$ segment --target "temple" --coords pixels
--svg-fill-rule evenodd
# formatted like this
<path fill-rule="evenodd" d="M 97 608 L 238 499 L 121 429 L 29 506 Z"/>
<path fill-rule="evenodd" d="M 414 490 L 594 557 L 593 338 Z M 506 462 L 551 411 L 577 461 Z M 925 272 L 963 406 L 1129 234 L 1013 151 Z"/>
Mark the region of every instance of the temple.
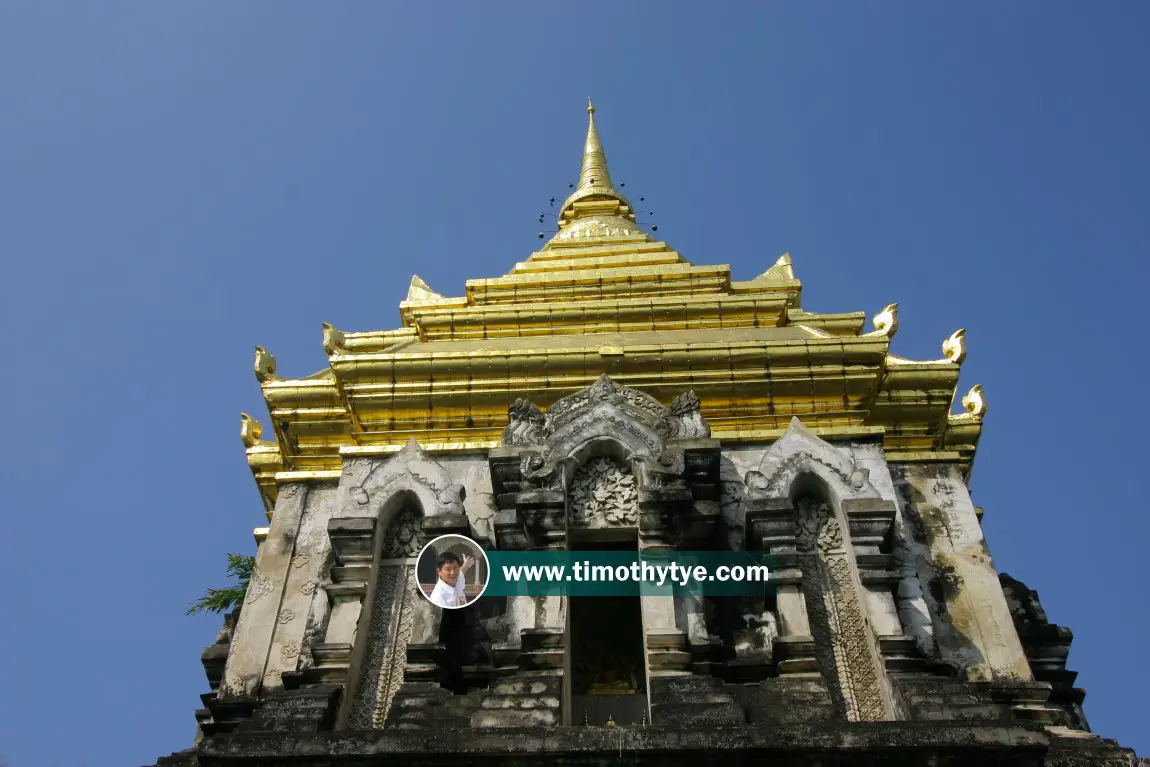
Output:
<path fill-rule="evenodd" d="M 893 354 L 899 312 L 893 303 L 876 314 L 807 312 L 791 257 L 783 254 L 752 280 L 733 281 L 729 265 L 695 265 L 637 223 L 635 209 L 612 181 L 591 104 L 579 180 L 557 210 L 557 231 L 504 276 L 467 280 L 464 296 L 447 297 L 413 276 L 396 330 L 356 332 L 322 327 L 328 367 L 302 379 L 279 377 L 274 356 L 257 346 L 254 368 L 270 413 L 267 428 L 243 414 L 240 433 L 269 524 L 254 531 L 259 553 L 245 599 L 202 657 L 208 681 L 194 747 L 159 760 L 158 765 L 536 764 L 891 764 L 1132 765 L 1134 753 L 1090 732 L 1067 660 L 1072 632 L 1049 622 L 1032 590 L 995 569 L 968 486 L 987 407 L 980 385 L 954 399 L 967 344 L 961 329 L 942 341 L 939 359 L 917 361 Z M 468 535 L 489 550 L 750 551 L 773 556 L 772 586 L 754 597 L 486 596 L 461 611 L 440 611 L 419 595 L 415 557 L 425 542 L 448 532 Z"/>

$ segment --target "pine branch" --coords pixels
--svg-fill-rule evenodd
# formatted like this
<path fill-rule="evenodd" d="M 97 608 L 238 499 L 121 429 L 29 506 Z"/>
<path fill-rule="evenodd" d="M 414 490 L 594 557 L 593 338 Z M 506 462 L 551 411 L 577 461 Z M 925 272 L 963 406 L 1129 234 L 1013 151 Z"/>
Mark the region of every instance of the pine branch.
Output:
<path fill-rule="evenodd" d="M 190 606 L 186 614 L 190 615 L 205 612 L 221 613 L 242 606 L 255 564 L 255 557 L 233 553 L 229 553 L 226 574 L 237 579 L 237 583 L 220 589 L 208 589 L 202 597 Z"/>

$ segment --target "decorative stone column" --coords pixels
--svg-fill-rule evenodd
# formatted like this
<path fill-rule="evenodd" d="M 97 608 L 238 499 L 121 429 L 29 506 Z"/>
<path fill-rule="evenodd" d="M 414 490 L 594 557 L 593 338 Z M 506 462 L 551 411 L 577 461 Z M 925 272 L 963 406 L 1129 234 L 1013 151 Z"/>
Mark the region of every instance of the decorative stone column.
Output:
<path fill-rule="evenodd" d="M 802 584 L 802 574 L 797 557 L 797 518 L 795 509 L 788 498 L 769 497 L 750 492 L 744 502 L 746 511 L 745 521 L 746 539 L 745 548 L 749 551 L 761 551 L 769 556 L 770 578 L 775 583 L 779 635 L 774 641 L 774 661 L 779 675 L 819 673 Z"/>

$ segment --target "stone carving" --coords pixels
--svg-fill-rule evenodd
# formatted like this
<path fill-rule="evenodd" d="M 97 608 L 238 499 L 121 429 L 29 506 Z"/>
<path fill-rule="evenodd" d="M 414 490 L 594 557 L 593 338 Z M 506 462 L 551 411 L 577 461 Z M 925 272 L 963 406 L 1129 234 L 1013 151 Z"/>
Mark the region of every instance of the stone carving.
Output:
<path fill-rule="evenodd" d="M 851 571 L 841 527 L 829 503 L 801 497 L 797 502 L 796 539 L 804 593 L 819 662 L 836 704 L 849 721 L 882 721 L 890 719 L 880 671 L 880 662 L 859 592 L 861 587 Z"/>
<path fill-rule="evenodd" d="M 271 592 L 273 587 L 270 579 L 264 575 L 256 574 L 251 579 L 245 597 L 245 603 L 250 604 L 254 603 L 264 596 Z"/>
<path fill-rule="evenodd" d="M 700 402 L 694 391 L 690 390 L 677 396 L 660 420 L 658 431 L 666 439 L 687 439 L 706 438 L 710 436 L 710 429 L 703 419 Z"/>
<path fill-rule="evenodd" d="M 349 728 L 355 730 L 369 730 L 374 728 L 374 715 L 380 703 L 380 680 L 389 673 L 396 626 L 403 603 L 401 587 L 407 566 L 393 565 L 379 568 L 366 641 L 365 656 L 354 702 L 349 717 Z"/>
<path fill-rule="evenodd" d="M 581 526 L 607 526 L 636 525 L 638 521 L 638 506 L 635 479 L 629 467 L 613 458 L 601 457 L 592 460 L 578 470 L 573 477 L 570 493 L 572 523 Z"/>
<path fill-rule="evenodd" d="M 290 623 L 296 616 L 295 611 L 289 608 L 285 608 L 277 615 L 277 623 L 282 624 Z"/>
<path fill-rule="evenodd" d="M 299 656 L 300 652 L 300 642 L 297 640 L 292 640 L 281 647 L 281 656 L 286 660 L 290 660 Z"/>
<path fill-rule="evenodd" d="M 506 446 L 524 446 L 538 444 L 542 441 L 542 435 L 545 419 L 541 411 L 529 400 L 522 398 L 517 398 L 509 409 L 509 424 L 504 430 L 502 437 L 502 443 Z"/>
<path fill-rule="evenodd" d="M 745 479 L 748 494 L 760 497 L 784 497 L 789 495 L 790 485 L 799 474 L 809 472 L 841 488 L 846 497 L 881 497 L 871 483 L 868 469 L 857 466 L 847 454 L 814 435 L 795 417 L 782 438 L 775 442 L 763 457 L 758 469 L 747 473 Z"/>
<path fill-rule="evenodd" d="M 300 587 L 300 592 L 306 595 L 310 595 L 314 593 L 317 587 L 317 583 L 313 581 L 309 581 L 304 583 Z"/>
<path fill-rule="evenodd" d="M 307 554 L 302 554 L 294 557 L 291 561 L 291 566 L 297 569 L 304 566 L 310 562 L 311 557 Z"/>
<path fill-rule="evenodd" d="M 402 685 L 405 678 L 407 651 L 412 634 L 414 622 L 414 613 L 412 606 L 415 599 L 421 598 L 417 593 L 417 581 L 414 567 L 405 567 L 401 586 L 400 603 L 387 659 L 379 679 L 376 700 L 376 706 L 372 719 L 373 729 L 383 729 L 396 694 Z"/>
<path fill-rule="evenodd" d="M 577 417 L 591 406 L 601 401 L 619 405 L 626 405 L 657 418 L 662 416 L 666 408 L 651 396 L 636 390 L 620 386 L 604 373 L 589 387 L 559 400 L 547 411 L 545 431 L 552 432 L 564 423 Z"/>
<path fill-rule="evenodd" d="M 494 533 L 493 520 L 498 510 L 492 492 L 478 492 L 469 496 L 472 502 L 467 506 L 466 513 L 472 527 L 478 537 L 494 540 Z"/>
<path fill-rule="evenodd" d="M 216 637 L 215 644 L 230 645 L 231 643 L 238 618 L 238 610 L 226 614 L 221 628 Z"/>
<path fill-rule="evenodd" d="M 446 514 L 459 514 L 464 513 L 464 501 L 466 497 L 466 490 L 464 486 L 460 484 L 453 484 L 438 493 L 437 498 L 440 504 L 440 512 Z"/>
<path fill-rule="evenodd" d="M 382 548 L 382 558 L 389 559 L 417 556 L 420 550 L 421 516 L 416 508 L 404 508 L 389 526 Z"/>
<path fill-rule="evenodd" d="M 416 440 L 412 439 L 405 447 L 388 460 L 373 462 L 357 485 L 346 470 L 348 500 L 341 509 L 340 516 L 366 516 L 372 513 L 372 498 L 378 503 L 391 497 L 402 488 L 416 494 L 427 515 L 443 513 L 463 513 L 464 489 L 459 485 L 453 484 L 446 470 L 422 449 Z"/>
<path fill-rule="evenodd" d="M 326 631 L 327 615 L 320 617 L 313 613 L 309 618 L 305 627 L 298 665 L 300 670 L 313 668 L 315 664 L 313 649 L 316 644 L 322 641 Z"/>
<path fill-rule="evenodd" d="M 729 458 L 723 458 L 720 464 L 719 501 L 720 514 L 728 547 L 734 551 L 742 551 L 745 545 L 745 522 L 746 512 L 744 501 L 746 494 L 746 485 L 738 469 Z"/>
<path fill-rule="evenodd" d="M 669 408 L 645 393 L 619 385 L 604 374 L 589 387 L 559 400 L 543 415 L 536 406 L 526 400 L 517 400 L 509 410 L 510 421 L 504 432 L 503 445 L 536 448 L 522 452 L 521 474 L 537 482 L 554 478 L 558 463 L 584 444 L 598 436 L 609 437 L 623 444 L 637 457 L 646 461 L 658 472 L 673 473 L 682 458 L 666 447 L 667 441 L 710 437 L 710 430 L 703 417 L 697 396 L 691 391 L 678 396 Z"/>
<path fill-rule="evenodd" d="M 777 618 L 770 610 L 761 610 L 754 612 L 745 612 L 740 616 L 744 626 L 733 633 L 734 650 L 737 657 L 747 657 L 760 656 L 773 657 L 773 641 L 779 636 Z"/>

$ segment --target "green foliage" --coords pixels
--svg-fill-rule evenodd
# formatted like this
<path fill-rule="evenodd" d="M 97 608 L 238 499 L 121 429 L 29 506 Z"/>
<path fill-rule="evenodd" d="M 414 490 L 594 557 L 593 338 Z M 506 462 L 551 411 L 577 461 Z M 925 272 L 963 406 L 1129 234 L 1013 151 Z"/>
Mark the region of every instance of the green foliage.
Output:
<path fill-rule="evenodd" d="M 208 589 L 202 597 L 191 606 L 187 612 L 188 615 L 207 612 L 222 613 L 241 606 L 244 599 L 255 564 L 255 557 L 232 553 L 228 553 L 228 561 L 227 574 L 238 579 L 237 583 L 221 589 Z"/>

